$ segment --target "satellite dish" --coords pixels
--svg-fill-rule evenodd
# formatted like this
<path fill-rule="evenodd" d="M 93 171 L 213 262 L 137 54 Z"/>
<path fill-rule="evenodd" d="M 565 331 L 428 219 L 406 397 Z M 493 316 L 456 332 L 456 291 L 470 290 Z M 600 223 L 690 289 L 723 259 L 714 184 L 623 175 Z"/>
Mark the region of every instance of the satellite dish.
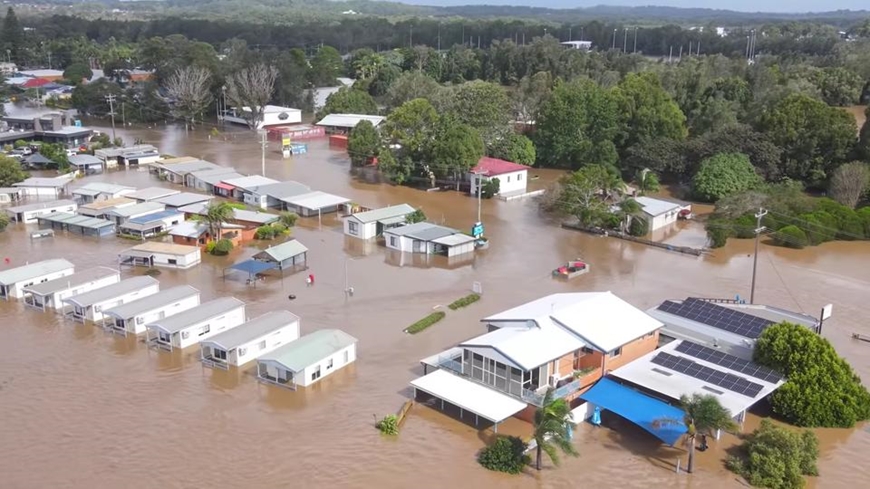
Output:
<path fill-rule="evenodd" d="M 286 120 L 289 118 L 289 114 L 285 113 L 287 112 L 283 112 L 279 114 L 278 117 L 281 120 Z"/>

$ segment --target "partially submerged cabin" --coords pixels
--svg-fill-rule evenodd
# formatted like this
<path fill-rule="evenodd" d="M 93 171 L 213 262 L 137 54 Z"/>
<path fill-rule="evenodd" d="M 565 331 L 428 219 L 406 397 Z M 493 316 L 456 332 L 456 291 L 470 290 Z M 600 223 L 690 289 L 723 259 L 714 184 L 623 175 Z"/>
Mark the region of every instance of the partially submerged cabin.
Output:
<path fill-rule="evenodd" d="M 120 265 L 135 266 L 160 267 L 187 269 L 197 265 L 201 262 L 201 251 L 199 247 L 159 242 L 146 242 L 118 253 Z"/>
<path fill-rule="evenodd" d="M 13 298 L 19 299 L 24 297 L 24 288 L 74 274 L 74 265 L 65 259 L 50 259 L 28 264 L 22 266 L 0 271 L 0 298 L 6 299 Z"/>
<path fill-rule="evenodd" d="M 221 333 L 201 342 L 201 359 L 205 366 L 226 369 L 230 366 L 240 367 L 247 363 L 273 351 L 278 348 L 299 338 L 300 318 L 288 311 L 273 311 L 262 315 L 228 331 Z"/>
<path fill-rule="evenodd" d="M 154 294 L 105 311 L 107 321 L 105 326 L 115 332 L 123 334 L 141 334 L 146 332 L 146 325 L 154 321 L 158 321 L 193 308 L 200 304 L 200 291 L 188 285 L 181 285 L 160 291 Z"/>
<path fill-rule="evenodd" d="M 169 350 L 186 348 L 218 334 L 236 327 L 245 322 L 245 303 L 233 297 L 224 297 L 207 302 L 168 318 L 156 321 L 146 325 L 146 341 L 149 345 Z"/>
<path fill-rule="evenodd" d="M 344 218 L 344 232 L 346 235 L 365 240 L 371 239 L 380 236 L 387 229 L 404 225 L 409 215 L 415 212 L 414 208 L 406 203 L 397 205 L 356 213 Z"/>
<path fill-rule="evenodd" d="M 83 236 L 102 237 L 114 235 L 116 227 L 113 221 L 76 214 L 66 213 L 55 213 L 38 217 L 37 221 L 41 230 L 51 229 L 54 230 L 64 230 L 74 234 L 78 234 Z"/>
<path fill-rule="evenodd" d="M 44 311 L 48 309 L 63 309 L 63 299 L 111 285 L 120 283 L 120 271 L 102 266 L 78 272 L 59 278 L 24 288 L 26 304 Z"/>
<path fill-rule="evenodd" d="M 104 311 L 155 294 L 159 292 L 160 283 L 153 278 L 146 276 L 139 276 L 123 280 L 113 285 L 69 297 L 61 301 L 66 305 L 72 307 L 71 316 L 75 321 L 99 323 L 104 320 Z"/>
<path fill-rule="evenodd" d="M 340 330 L 334 329 L 322 329 L 304 336 L 270 353 L 258 358 L 258 379 L 263 382 L 293 389 L 299 386 L 309 386 L 355 361 L 357 339 Z"/>
<path fill-rule="evenodd" d="M 49 202 L 41 202 L 11 207 L 4 210 L 11 221 L 25 223 L 36 223 L 40 216 L 46 216 L 57 213 L 72 213 L 76 211 L 77 207 L 76 201 L 68 200 L 58 200 Z"/>

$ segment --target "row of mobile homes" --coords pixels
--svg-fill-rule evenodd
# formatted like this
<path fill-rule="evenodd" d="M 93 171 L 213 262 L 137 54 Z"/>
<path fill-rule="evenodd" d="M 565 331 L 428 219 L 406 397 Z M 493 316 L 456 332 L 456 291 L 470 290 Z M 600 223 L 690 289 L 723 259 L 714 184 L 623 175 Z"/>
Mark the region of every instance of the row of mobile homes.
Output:
<path fill-rule="evenodd" d="M 0 204 L 9 204 L 17 202 L 22 199 L 22 190 L 18 188 L 12 187 L 0 187 Z"/>
<path fill-rule="evenodd" d="M 385 243 L 388 248 L 404 252 L 444 255 L 450 257 L 473 252 L 475 248 L 475 239 L 454 229 L 426 222 L 420 222 L 412 224 L 388 229 L 384 231 Z"/>
<path fill-rule="evenodd" d="M 229 167 L 218 167 L 220 168 L 199 171 L 190 173 L 186 177 L 186 186 L 211 194 L 218 194 L 215 190 L 215 185 L 220 185 L 223 180 L 239 178 L 245 177 L 233 168 Z M 223 195 L 228 197 L 231 195 Z"/>
<path fill-rule="evenodd" d="M 158 150 L 155 146 L 149 145 L 135 145 L 127 147 L 98 149 L 94 151 L 94 156 L 102 162 L 106 168 L 114 168 L 120 166 L 126 166 L 130 167 L 155 163 L 160 160 L 160 155 Z"/>
<path fill-rule="evenodd" d="M 99 173 L 103 171 L 104 167 L 103 161 L 89 154 L 78 154 L 69 156 L 68 159 L 70 166 L 76 170 L 79 175 L 87 175 Z"/>
<path fill-rule="evenodd" d="M 84 236 L 99 237 L 111 236 L 115 234 L 116 227 L 114 222 L 109 220 L 90 217 L 78 214 L 62 213 L 56 213 L 38 217 L 37 221 L 41 230 L 48 229 L 64 230 L 70 233 Z"/>
<path fill-rule="evenodd" d="M 277 269 L 283 272 L 287 270 L 293 270 L 297 266 L 307 268 L 307 256 L 308 248 L 297 240 L 293 239 L 275 246 L 272 246 L 254 255 L 253 258 L 256 260 L 275 264 Z"/>
<path fill-rule="evenodd" d="M 187 269 L 197 265 L 201 262 L 201 251 L 199 247 L 159 242 L 146 242 L 123 251 L 119 253 L 119 265 L 175 268 L 180 269 Z"/>
<path fill-rule="evenodd" d="M 20 299 L 25 297 L 24 289 L 33 285 L 47 282 L 74 274 L 74 265 L 66 260 L 62 259 L 50 259 L 0 271 L 0 297 L 7 300 L 11 298 Z"/>
<path fill-rule="evenodd" d="M 50 202 L 40 202 L 12 207 L 5 209 L 7 215 L 11 221 L 26 223 L 36 223 L 38 217 L 57 213 L 71 213 L 76 211 L 77 207 L 76 201 L 68 200 L 58 200 Z"/>
<path fill-rule="evenodd" d="M 225 331 L 235 328 L 245 322 L 245 303 L 233 297 L 224 297 L 207 302 L 188 310 L 164 319 L 156 321 L 146 325 L 146 342 L 150 345 L 170 350 L 181 349 L 191 346 Z"/>
<path fill-rule="evenodd" d="M 114 210 L 132 206 L 138 202 L 128 197 L 119 197 L 115 198 L 97 201 L 79 206 L 75 213 L 96 218 L 107 219 L 110 212 Z"/>
<path fill-rule="evenodd" d="M 57 310 L 63 309 L 63 299 L 111 285 L 120 282 L 120 271 L 105 267 L 95 267 L 66 276 L 24 288 L 25 304 L 45 311 L 50 309 Z"/>
<path fill-rule="evenodd" d="M 102 200 L 106 200 L 121 197 L 136 191 L 133 187 L 124 186 L 101 182 L 92 182 L 73 190 L 72 194 L 75 199 L 84 204 Z"/>
<path fill-rule="evenodd" d="M 138 335 L 146 332 L 146 325 L 152 322 L 162 320 L 200 305 L 200 291 L 188 285 L 183 285 L 160 291 L 154 294 L 105 311 L 107 321 L 105 326 L 114 332 Z"/>
<path fill-rule="evenodd" d="M 158 176 L 172 183 L 180 185 L 185 185 L 187 175 L 194 172 L 220 168 L 220 166 L 213 163 L 193 158 L 185 157 L 165 161 L 151 165 Z"/>
<path fill-rule="evenodd" d="M 133 301 L 158 293 L 160 285 L 158 281 L 148 276 L 139 276 L 123 280 L 113 285 L 82 293 L 62 300 L 63 304 L 72 308 L 70 314 L 77 321 L 100 323 L 105 319 L 104 311 L 108 310 Z"/>
<path fill-rule="evenodd" d="M 134 205 L 114 208 L 106 213 L 106 218 L 115 221 L 119 226 L 134 218 L 156 213 L 164 211 L 166 207 L 160 203 L 152 201 L 140 203 Z"/>
<path fill-rule="evenodd" d="M 258 358 L 257 377 L 264 382 L 294 389 L 298 386 L 307 387 L 355 361 L 357 339 L 342 331 L 333 329 L 324 329 L 313 332 Z"/>
<path fill-rule="evenodd" d="M 118 232 L 122 234 L 134 236 L 144 239 L 156 236 L 167 231 L 172 227 L 184 222 L 184 213 L 174 209 L 167 209 L 167 210 L 130 219 L 126 222 L 118 227 Z"/>
<path fill-rule="evenodd" d="M 407 204 L 400 204 L 392 206 L 353 214 L 344 218 L 344 233 L 349 236 L 365 240 L 371 239 L 382 235 L 384 230 L 403 225 L 405 224 L 409 215 L 415 212 L 414 208 Z"/>
<path fill-rule="evenodd" d="M 127 197 L 139 203 L 144 202 L 148 202 L 180 193 L 180 191 L 161 187 L 147 187 L 126 195 Z"/>
<path fill-rule="evenodd" d="M 272 311 L 251 320 L 237 327 L 214 336 L 201 342 L 201 358 L 204 365 L 214 367 L 226 369 L 230 366 L 239 367 L 299 338 L 300 330 L 300 318 L 288 311 Z"/>
<path fill-rule="evenodd" d="M 69 176 L 60 176 L 55 178 L 33 177 L 29 178 L 21 182 L 15 183 L 12 186 L 21 190 L 23 196 L 46 198 L 57 198 L 66 194 L 69 184 L 73 181 L 73 177 Z"/>

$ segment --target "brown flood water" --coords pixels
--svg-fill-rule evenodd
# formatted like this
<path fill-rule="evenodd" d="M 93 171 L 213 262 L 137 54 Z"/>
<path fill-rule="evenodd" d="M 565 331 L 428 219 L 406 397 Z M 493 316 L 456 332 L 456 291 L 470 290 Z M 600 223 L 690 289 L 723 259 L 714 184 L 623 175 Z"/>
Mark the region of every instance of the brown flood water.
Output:
<path fill-rule="evenodd" d="M 483 201 L 483 218 L 492 246 L 468 261 L 448 264 L 436 260 L 428 264 L 347 242 L 335 217 L 303 220 L 293 233 L 312 250 L 309 259 L 318 284 L 309 290 L 300 275 L 271 280 L 255 289 L 245 285 L 243 276 L 219 277 L 224 266 L 255 253 L 255 247 L 245 247 L 224 258 L 206 257 L 201 266 L 185 272 L 166 271 L 159 277 L 164 287 L 186 282 L 202 290 L 204 299 L 233 294 L 248 303 L 248 317 L 284 307 L 301 316 L 303 334 L 325 326 L 343 329 L 359 338 L 359 361 L 310 389 L 292 392 L 259 385 L 249 373 L 204 370 L 197 362 L 197 350 L 174 355 L 149 351 L 139 342 L 113 337 L 92 326 L 76 325 L 12 302 L 0 304 L 0 343 L 4 346 L 0 372 L 0 471 L 3 489 L 80 488 L 199 488 L 217 481 L 229 487 L 381 488 L 434 487 L 565 487 L 592 486 L 706 488 L 742 486 L 722 465 L 724 441 L 699 456 L 699 471 L 692 476 L 674 474 L 673 463 L 684 451 L 663 446 L 625 422 L 612 429 L 577 428 L 579 458 L 564 461 L 562 466 L 509 478 L 480 468 L 473 457 L 491 436 L 430 408 L 414 407 L 398 439 L 383 438 L 373 427 L 373 417 L 396 411 L 410 394 L 408 382 L 422 373 L 418 360 L 481 332 L 479 318 L 552 292 L 610 290 L 644 309 L 668 298 L 749 296 L 752 242 L 736 241 L 706 257 L 694 258 L 617 240 L 567 231 L 541 217 L 532 201 Z M 870 287 L 870 243 L 835 243 L 800 251 L 763 246 L 759 259 L 757 301 L 814 314 L 825 304 L 835 303 L 834 315 L 823 332 L 866 378 L 870 378 L 870 346 L 851 341 L 851 332 L 870 333 L 866 301 Z M 433 193 L 358 181 L 348 175 L 348 159 L 321 141 L 309 142 L 309 153 L 286 161 L 270 150 L 266 176 L 303 181 L 318 190 L 345 195 L 370 207 L 408 202 L 423 209 L 430 218 L 465 230 L 476 220 L 476 200 L 455 192 Z M 172 128 L 118 130 L 128 142 L 137 137 L 159 146 L 164 153 L 195 156 L 259 174 L 259 149 L 251 134 L 233 131 L 231 141 L 208 140 L 205 130 L 189 133 Z M 52 257 L 68 258 L 80 268 L 116 264 L 116 252 L 131 244 L 110 238 L 98 242 L 66 235 L 31 242 L 22 226 L 12 226 L 0 236 L 0 254 L 16 264 Z M 821 478 L 810 483 L 817 488 L 862 487 L 870 478 L 864 455 L 870 451 L 870 433 L 862 429 L 822 431 Z M 484 299 L 417 336 L 404 335 L 401 330 L 436 307 L 466 294 L 475 280 L 483 283 Z M 559 262 L 580 257 L 592 263 L 593 272 L 568 283 L 551 280 L 550 272 Z M 120 171 L 89 178 L 143 187 L 160 184 L 143 171 Z M 661 236 L 674 244 L 702 245 L 703 229 L 690 221 L 681 232 Z M 528 434 L 528 425 L 512 419 L 501 428 L 504 433 Z M 536 170 L 539 186 L 558 177 L 559 172 Z M 346 270 L 357 295 L 346 301 L 343 294 Z M 288 303 L 289 292 L 299 297 Z"/>

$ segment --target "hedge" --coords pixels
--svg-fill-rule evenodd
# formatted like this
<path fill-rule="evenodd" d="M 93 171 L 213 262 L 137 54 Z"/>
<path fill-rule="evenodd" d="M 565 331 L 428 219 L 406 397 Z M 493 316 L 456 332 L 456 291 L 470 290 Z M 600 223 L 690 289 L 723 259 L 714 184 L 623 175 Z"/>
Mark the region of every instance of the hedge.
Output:
<path fill-rule="evenodd" d="M 448 305 L 449 309 L 453 310 L 457 310 L 472 304 L 480 300 L 480 294 L 473 293 L 459 299 Z"/>
<path fill-rule="evenodd" d="M 420 332 L 433 325 L 443 319 L 446 315 L 446 313 L 442 311 L 438 311 L 433 313 L 414 323 L 405 330 L 405 332 L 411 334 L 415 334 Z"/>
<path fill-rule="evenodd" d="M 530 457 L 524 453 L 528 445 L 522 439 L 512 436 L 499 436 L 493 444 L 482 449 L 478 456 L 478 462 L 484 467 L 490 470 L 514 474 L 520 473 L 526 465 L 530 463 Z"/>

